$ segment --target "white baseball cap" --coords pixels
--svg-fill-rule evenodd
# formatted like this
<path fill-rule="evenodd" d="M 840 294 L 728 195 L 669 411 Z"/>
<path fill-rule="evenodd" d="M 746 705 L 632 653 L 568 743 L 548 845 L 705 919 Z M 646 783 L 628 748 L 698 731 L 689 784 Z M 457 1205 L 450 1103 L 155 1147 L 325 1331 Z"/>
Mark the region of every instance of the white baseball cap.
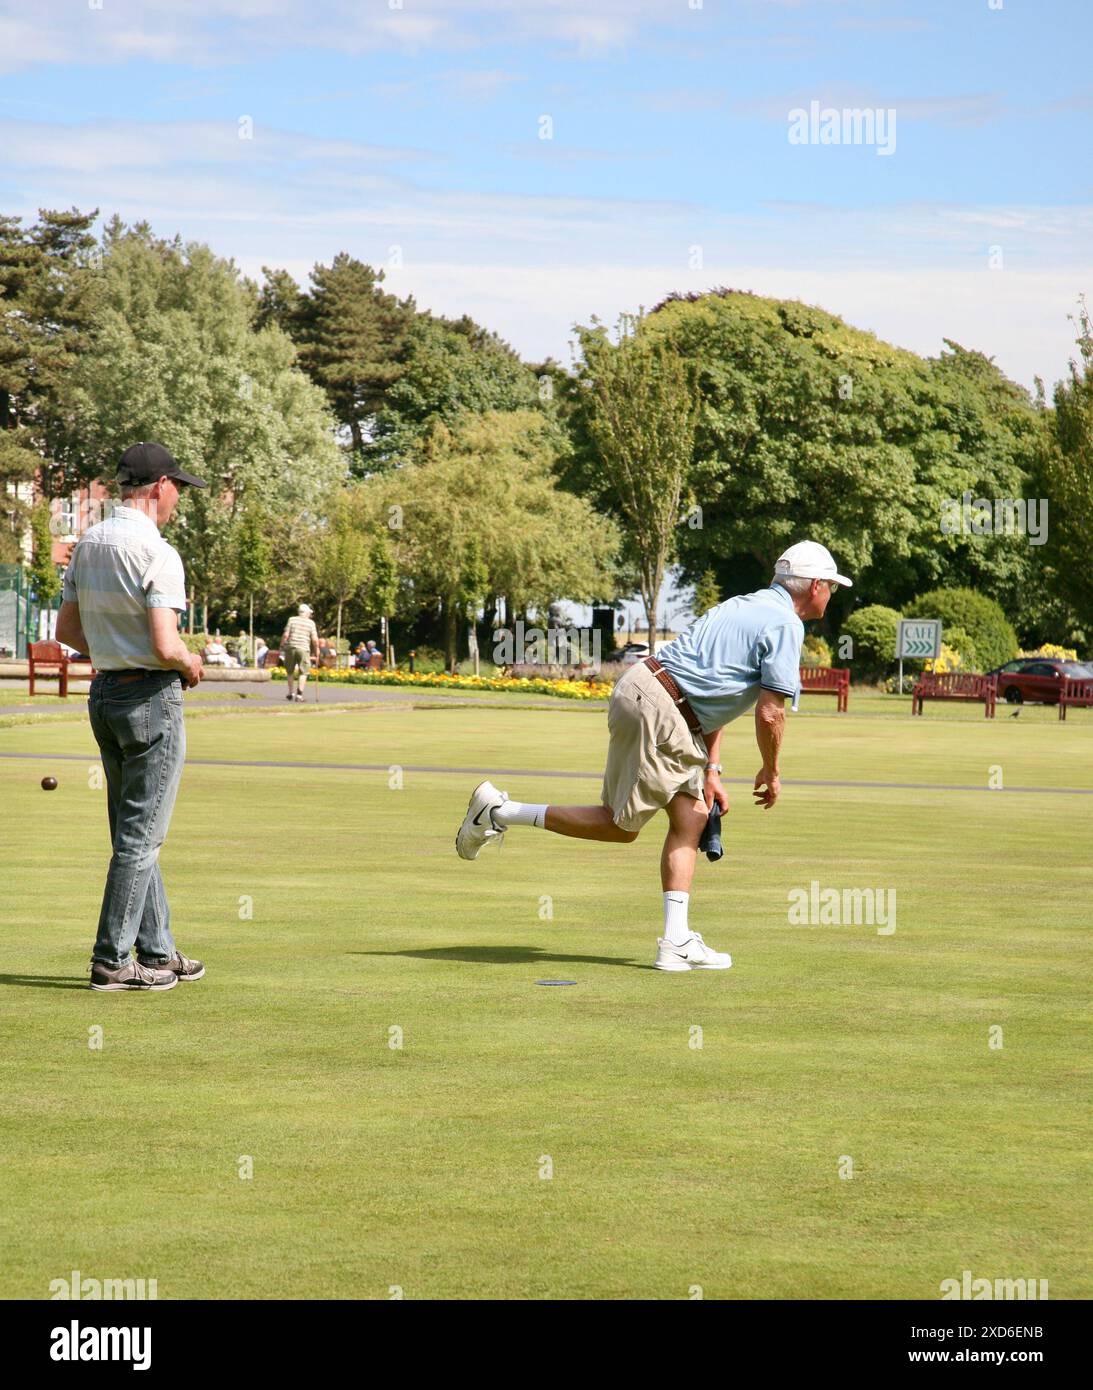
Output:
<path fill-rule="evenodd" d="M 843 586 L 852 587 L 852 581 L 837 572 L 836 562 L 827 548 L 817 542 L 805 540 L 790 546 L 777 560 L 775 566 L 775 576 L 800 577 L 812 579 L 829 580 Z"/>
<path fill-rule="evenodd" d="M 302 615 L 311 616 L 313 611 L 310 605 L 306 603 L 301 603 L 298 608 L 298 613 Z"/>

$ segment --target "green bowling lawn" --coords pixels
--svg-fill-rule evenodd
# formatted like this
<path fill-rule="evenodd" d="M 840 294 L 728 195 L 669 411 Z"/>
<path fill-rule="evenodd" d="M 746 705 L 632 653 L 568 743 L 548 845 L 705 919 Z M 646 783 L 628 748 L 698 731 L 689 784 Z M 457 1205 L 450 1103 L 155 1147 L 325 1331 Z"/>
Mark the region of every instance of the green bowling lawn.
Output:
<path fill-rule="evenodd" d="M 1090 1298 L 1089 1041 L 1090 922 L 1093 917 L 1093 717 L 1027 709 L 1016 719 L 936 704 L 914 721 L 897 702 L 852 694 L 849 717 L 817 697 L 788 725 L 782 803 L 762 813 L 734 781 L 723 861 L 698 865 L 691 923 L 736 962 L 731 972 L 663 975 L 650 970 L 660 919 L 658 822 L 633 846 L 598 846 L 517 828 L 473 865 L 456 859 L 452 841 L 470 790 L 486 774 L 521 800 L 596 802 L 605 743 L 603 706 L 533 709 L 460 700 L 411 709 L 325 706 L 223 713 L 192 707 L 189 765 L 163 861 L 179 946 L 207 962 L 206 979 L 157 996 L 92 994 L 85 975 L 108 851 L 104 793 L 94 786 L 95 748 L 77 705 L 53 720 L 0 727 L 0 763 L 5 873 L 2 907 L 3 1296 L 44 1299 L 54 1278 L 156 1278 L 159 1297 L 682 1298 L 939 1298 L 941 1280 L 962 1277 L 1048 1279 L 1051 1299 Z M 896 897 L 896 926 L 790 922 L 791 893 L 868 887 Z M 744 720 L 725 734 L 726 775 L 750 780 L 759 764 Z"/>

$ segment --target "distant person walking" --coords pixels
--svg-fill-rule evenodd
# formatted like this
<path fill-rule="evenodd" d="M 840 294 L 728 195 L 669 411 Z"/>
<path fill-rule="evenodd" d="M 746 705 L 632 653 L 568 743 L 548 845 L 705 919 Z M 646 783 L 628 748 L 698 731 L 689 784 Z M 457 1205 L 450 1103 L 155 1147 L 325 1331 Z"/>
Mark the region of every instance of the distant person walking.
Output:
<path fill-rule="evenodd" d="M 106 520 L 88 529 L 76 544 L 66 572 L 57 627 L 58 640 L 88 653 L 96 670 L 89 696 L 89 716 L 107 778 L 107 803 L 112 853 L 92 956 L 90 988 L 101 991 L 164 990 L 205 975 L 203 963 L 185 957 L 175 946 L 159 864 L 185 759 L 186 745 L 182 689 L 195 687 L 203 675 L 202 657 L 188 651 L 178 632 L 178 614 L 187 607 L 183 565 L 177 551 L 161 537 L 159 529 L 171 519 L 183 485 L 203 487 L 207 484 L 183 471 L 163 445 L 141 442 L 124 451 L 116 477 L 123 501 Z"/>
<path fill-rule="evenodd" d="M 288 685 L 287 700 L 301 702 L 311 662 L 319 658 L 319 639 L 317 629 L 312 617 L 312 609 L 307 603 L 300 603 L 297 615 L 288 620 L 281 640 Z"/>

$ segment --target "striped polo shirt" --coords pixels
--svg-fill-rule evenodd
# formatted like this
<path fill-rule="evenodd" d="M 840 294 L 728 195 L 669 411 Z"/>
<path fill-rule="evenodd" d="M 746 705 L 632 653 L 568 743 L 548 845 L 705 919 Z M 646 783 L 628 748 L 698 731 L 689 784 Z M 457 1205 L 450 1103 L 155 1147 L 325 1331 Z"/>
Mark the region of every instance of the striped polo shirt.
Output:
<path fill-rule="evenodd" d="M 132 669 L 169 669 L 155 654 L 150 635 L 147 609 L 158 607 L 186 610 L 184 567 L 176 550 L 162 537 L 153 519 L 136 507 L 118 504 L 107 519 L 89 528 L 75 545 L 63 582 L 63 601 L 77 603 L 93 666 L 100 671 Z"/>
<path fill-rule="evenodd" d="M 318 635 L 316 625 L 312 619 L 302 615 L 296 615 L 290 619 L 286 625 L 287 641 L 286 645 L 291 648 L 305 652 L 310 652 L 312 641 L 318 643 Z"/>

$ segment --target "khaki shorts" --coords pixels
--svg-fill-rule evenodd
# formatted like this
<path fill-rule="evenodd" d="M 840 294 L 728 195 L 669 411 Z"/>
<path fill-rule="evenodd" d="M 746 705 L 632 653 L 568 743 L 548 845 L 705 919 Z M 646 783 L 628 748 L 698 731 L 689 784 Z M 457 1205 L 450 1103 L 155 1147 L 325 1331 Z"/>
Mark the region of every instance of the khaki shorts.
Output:
<path fill-rule="evenodd" d="M 291 677 L 295 676 L 298 671 L 305 675 L 309 672 L 311 663 L 310 651 L 286 646 L 284 653 L 284 664 L 287 674 Z"/>
<path fill-rule="evenodd" d="M 681 790 L 698 799 L 702 799 L 708 754 L 702 735 L 691 730 L 665 689 L 641 660 L 618 679 L 610 699 L 608 712 L 609 748 L 600 801 L 611 809 L 614 821 L 622 830 L 637 831 Z"/>

